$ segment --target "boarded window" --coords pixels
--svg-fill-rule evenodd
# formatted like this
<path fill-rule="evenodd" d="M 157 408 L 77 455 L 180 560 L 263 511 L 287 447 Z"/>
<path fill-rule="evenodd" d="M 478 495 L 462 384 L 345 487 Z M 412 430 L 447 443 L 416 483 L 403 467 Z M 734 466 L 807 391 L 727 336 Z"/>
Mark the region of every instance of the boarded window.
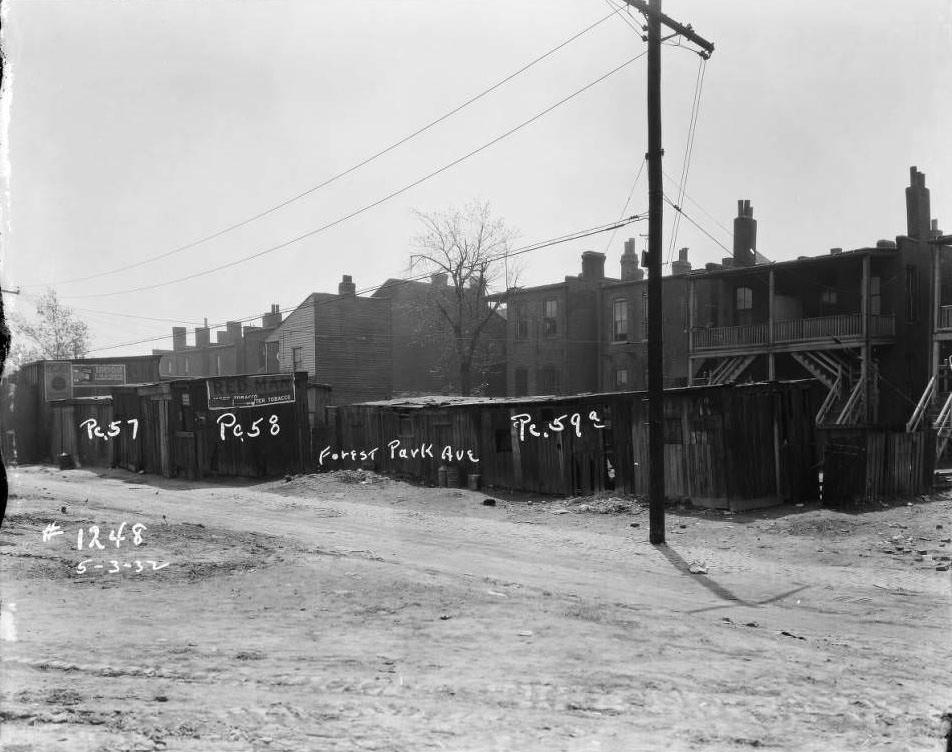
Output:
<path fill-rule="evenodd" d="M 303 360 L 302 359 L 302 347 L 292 347 L 292 368 L 296 371 L 301 369 Z"/>
<path fill-rule="evenodd" d="M 616 368 L 615 373 L 614 385 L 618 388 L 626 388 L 629 384 L 629 370 L 626 368 Z"/>

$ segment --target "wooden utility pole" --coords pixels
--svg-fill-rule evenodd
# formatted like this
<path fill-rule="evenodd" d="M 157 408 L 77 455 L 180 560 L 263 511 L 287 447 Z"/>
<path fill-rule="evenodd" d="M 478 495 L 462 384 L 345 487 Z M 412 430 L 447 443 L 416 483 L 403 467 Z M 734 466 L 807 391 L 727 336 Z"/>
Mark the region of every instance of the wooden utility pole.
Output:
<path fill-rule="evenodd" d="M 649 411 L 649 539 L 652 544 L 665 543 L 664 485 L 663 327 L 662 284 L 661 272 L 663 205 L 661 115 L 661 28 L 663 24 L 702 48 L 705 59 L 713 52 L 713 45 L 693 32 L 690 26 L 677 23 L 661 13 L 661 0 L 625 0 L 628 4 L 642 11 L 647 17 L 647 66 L 648 172 L 649 230 L 647 255 L 648 283 L 648 389 Z"/>

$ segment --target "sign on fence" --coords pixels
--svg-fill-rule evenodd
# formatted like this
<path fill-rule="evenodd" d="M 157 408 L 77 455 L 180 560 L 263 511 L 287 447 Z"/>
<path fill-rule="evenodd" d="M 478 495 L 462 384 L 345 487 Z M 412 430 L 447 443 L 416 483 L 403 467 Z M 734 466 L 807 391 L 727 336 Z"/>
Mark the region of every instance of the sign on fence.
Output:
<path fill-rule="evenodd" d="M 292 374 L 271 374 L 254 376 L 250 375 L 218 377 L 207 379 L 208 405 L 209 410 L 221 410 L 250 407 L 269 406 L 277 404 L 295 402 L 295 393 L 294 378 Z"/>

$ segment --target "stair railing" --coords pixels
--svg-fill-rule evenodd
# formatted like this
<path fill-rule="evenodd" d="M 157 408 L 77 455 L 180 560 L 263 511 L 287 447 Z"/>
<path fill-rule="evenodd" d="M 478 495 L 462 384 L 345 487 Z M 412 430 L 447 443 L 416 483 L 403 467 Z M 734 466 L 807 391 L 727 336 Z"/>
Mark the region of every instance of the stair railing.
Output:
<path fill-rule="evenodd" d="M 918 430 L 922 422 L 924 416 L 935 395 L 936 387 L 936 376 L 933 375 L 923 392 L 910 419 L 906 425 L 906 432 L 914 432 Z"/>
<path fill-rule="evenodd" d="M 942 407 L 932 426 L 937 431 L 936 456 L 936 461 L 941 457 L 952 433 L 952 393 L 950 393 Z"/>
<path fill-rule="evenodd" d="M 842 384 L 843 375 L 841 371 L 836 380 L 830 388 L 826 397 L 819 409 L 816 415 L 815 421 L 817 425 L 822 425 L 826 420 L 829 414 L 840 395 Z"/>

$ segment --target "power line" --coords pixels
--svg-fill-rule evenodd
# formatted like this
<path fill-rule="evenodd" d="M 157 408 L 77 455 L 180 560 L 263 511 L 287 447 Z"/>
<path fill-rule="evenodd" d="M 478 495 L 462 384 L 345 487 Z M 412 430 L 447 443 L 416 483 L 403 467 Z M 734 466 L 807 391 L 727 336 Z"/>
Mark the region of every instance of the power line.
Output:
<path fill-rule="evenodd" d="M 90 314 L 97 314 L 125 318 L 138 319 L 156 322 L 179 323 L 199 325 L 199 322 L 187 320 L 156 317 L 151 317 L 139 315 L 135 315 L 123 312 L 106 311 L 95 309 L 91 309 L 75 306 L 68 306 L 69 311 L 79 311 Z M 29 300 L 35 304 L 39 299 L 36 295 L 24 294 L 24 298 Z"/>
<path fill-rule="evenodd" d="M 729 254 L 733 253 L 732 249 L 729 249 L 718 240 L 688 215 L 683 210 L 680 206 L 675 203 L 664 193 L 664 198 L 675 211 L 682 215 L 698 229 Z"/>
<path fill-rule="evenodd" d="M 706 68 L 706 58 L 700 57 L 699 61 L 687 139 L 682 165 L 681 177 L 677 202 L 680 206 L 683 200 L 689 174 L 700 104 L 704 75 Z M 680 214 L 676 213 L 674 219 L 668 252 L 668 261 L 672 258 L 677 239 L 680 223 Z"/>
<path fill-rule="evenodd" d="M 479 147 L 443 166 L 369 204 L 313 230 L 304 233 L 296 237 L 245 257 L 208 269 L 163 282 L 114 292 L 84 295 L 62 296 L 69 299 L 108 297 L 156 289 L 207 275 L 267 255 L 322 232 L 370 210 L 400 195 L 485 150 L 532 123 L 644 56 L 644 52 L 633 57 L 535 115 Z"/>
<path fill-rule="evenodd" d="M 623 218 L 629 206 L 638 182 L 642 174 L 647 161 L 646 159 L 642 159 L 638 171 L 634 180 L 623 208 L 620 214 Z M 613 231 L 606 244 L 605 253 L 607 254 L 617 231 Z"/>
<path fill-rule="evenodd" d="M 645 219 L 645 215 L 638 214 L 628 217 L 606 225 L 598 226 L 527 246 L 513 251 L 509 251 L 489 257 L 488 261 L 498 261 L 563 243 L 586 238 L 599 233 L 615 230 L 623 226 Z M 428 278 L 429 274 L 425 273 L 412 277 L 405 278 L 358 290 L 356 294 L 364 294 L 412 282 L 417 282 Z M 91 349 L 90 352 L 99 352 L 155 342 L 169 339 L 171 335 L 164 335 L 131 342 L 127 342 Z M 261 313 L 229 321 L 243 323 L 261 318 Z M 337 295 L 315 303 L 315 305 L 329 304 L 333 300 L 337 300 Z M 224 326 L 227 322 L 208 327 L 213 328 Z"/>
<path fill-rule="evenodd" d="M 439 117 L 356 164 L 309 188 L 265 210 L 213 233 L 167 251 L 131 264 L 107 271 L 53 283 L 60 285 L 90 280 L 119 273 L 180 253 L 217 238 L 267 216 L 331 184 L 383 156 L 441 123 L 502 86 L 606 21 L 622 9 L 618 9 L 600 19 L 491 86 Z M 44 286 L 38 283 L 27 287 Z"/>
<path fill-rule="evenodd" d="M 688 199 L 693 204 L 704 214 L 710 219 L 730 237 L 733 238 L 733 232 L 726 226 L 714 215 L 709 212 L 685 191 L 683 191 L 683 197 Z M 680 184 L 673 178 L 665 172 L 663 171 L 664 177 L 677 188 L 681 188 Z"/>

